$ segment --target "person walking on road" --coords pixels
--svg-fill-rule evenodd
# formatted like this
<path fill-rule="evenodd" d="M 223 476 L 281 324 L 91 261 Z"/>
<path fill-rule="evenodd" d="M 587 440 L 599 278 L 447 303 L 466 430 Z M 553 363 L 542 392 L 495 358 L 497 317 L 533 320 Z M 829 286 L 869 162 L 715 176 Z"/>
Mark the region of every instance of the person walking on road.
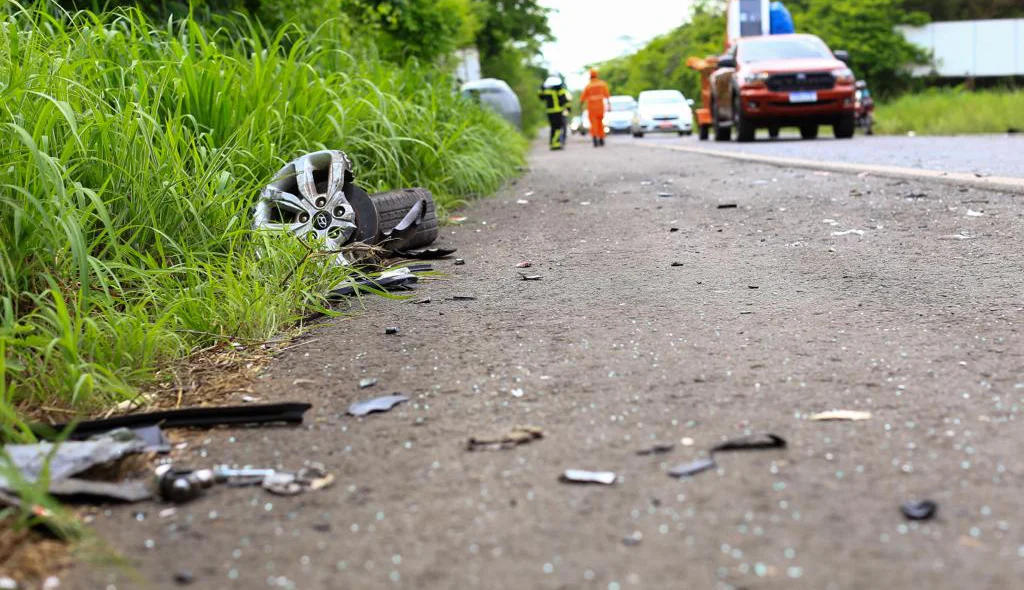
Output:
<path fill-rule="evenodd" d="M 544 103 L 551 130 L 549 144 L 551 150 L 562 150 L 565 142 L 565 132 L 567 125 L 567 116 L 566 111 L 570 106 L 570 99 L 563 80 L 558 76 L 550 76 L 545 81 L 540 91 L 539 96 Z"/>
<path fill-rule="evenodd" d="M 599 147 L 605 145 L 605 132 L 603 120 L 607 105 L 610 98 L 610 92 L 607 84 L 598 78 L 598 73 L 597 69 L 590 69 L 590 81 L 581 95 L 580 103 L 588 110 L 591 127 L 590 131 L 592 135 L 594 147 Z"/>

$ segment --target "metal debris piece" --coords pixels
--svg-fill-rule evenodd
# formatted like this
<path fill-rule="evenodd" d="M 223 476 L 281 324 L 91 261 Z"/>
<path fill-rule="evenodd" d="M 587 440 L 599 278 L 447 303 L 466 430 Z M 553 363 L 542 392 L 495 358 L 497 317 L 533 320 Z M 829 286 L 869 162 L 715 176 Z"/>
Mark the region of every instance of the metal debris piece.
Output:
<path fill-rule="evenodd" d="M 648 448 L 639 450 L 635 454 L 644 456 L 647 455 L 655 455 L 668 453 L 674 450 L 675 444 L 656 444 Z"/>
<path fill-rule="evenodd" d="M 723 203 L 718 205 L 717 204 L 717 209 L 731 209 L 736 208 L 739 206 L 735 203 Z"/>
<path fill-rule="evenodd" d="M 716 467 L 717 465 L 712 457 L 695 460 L 691 462 L 678 465 L 669 470 L 669 475 L 673 477 L 680 477 L 691 476 Z"/>
<path fill-rule="evenodd" d="M 467 450 L 471 451 L 486 450 L 505 450 L 510 449 L 522 444 L 526 444 L 537 439 L 543 438 L 543 431 L 538 427 L 526 425 L 514 426 L 509 432 L 499 435 L 472 437 L 468 440 L 467 446 Z"/>
<path fill-rule="evenodd" d="M 535 281 L 543 279 L 542 275 L 529 275 L 521 272 L 518 273 L 522 280 L 527 281 Z"/>
<path fill-rule="evenodd" d="M 398 327 L 392 326 L 388 326 L 390 327 L 385 327 L 384 333 L 387 335 L 394 335 L 399 333 L 400 329 Z"/>
<path fill-rule="evenodd" d="M 921 501 L 912 501 L 904 502 L 901 506 L 901 511 L 906 518 L 910 520 L 928 520 L 934 517 L 937 511 L 938 507 L 936 502 L 929 500 L 923 500 Z"/>
<path fill-rule="evenodd" d="M 370 387 L 374 385 L 378 382 L 378 378 L 364 378 L 359 381 L 359 388 L 366 388 Z"/>
<path fill-rule="evenodd" d="M 212 470 L 188 470 L 178 469 L 169 464 L 165 464 L 157 467 L 154 473 L 154 482 L 157 493 L 163 500 L 175 503 L 186 503 L 198 498 L 204 490 L 210 488 L 217 482 Z"/>
<path fill-rule="evenodd" d="M 296 495 L 302 492 L 302 486 L 297 480 L 296 475 L 291 473 L 276 472 L 263 478 L 260 486 L 267 491 L 277 495 L 281 495 L 285 496 Z"/>
<path fill-rule="evenodd" d="M 428 265 L 418 265 L 415 269 L 411 267 L 402 267 L 390 269 L 373 278 L 367 277 L 346 280 L 336 286 L 328 293 L 329 297 L 334 299 L 352 295 L 358 292 L 373 290 L 383 290 L 387 291 L 411 289 L 411 285 L 417 283 L 419 279 L 415 272 L 425 272 L 433 269 Z"/>
<path fill-rule="evenodd" d="M 403 395 L 395 394 L 396 395 L 384 396 L 351 404 L 348 409 L 348 413 L 353 416 L 361 417 L 374 412 L 385 412 L 390 410 L 395 406 L 410 399 Z"/>
<path fill-rule="evenodd" d="M 560 477 L 560 481 L 564 483 L 593 483 L 605 485 L 612 485 L 617 479 L 615 472 L 601 471 L 591 471 L 571 469 L 567 469 Z"/>
<path fill-rule="evenodd" d="M 516 268 L 527 268 L 531 267 L 533 263 L 531 261 L 527 260 L 523 260 L 516 264 Z"/>
<path fill-rule="evenodd" d="M 833 410 L 814 414 L 809 419 L 813 421 L 854 421 L 869 420 L 872 416 L 871 412 L 850 410 Z"/>
<path fill-rule="evenodd" d="M 454 261 L 454 265 L 465 265 L 465 260 L 461 258 L 456 258 Z"/>
<path fill-rule="evenodd" d="M 659 192 L 657 196 L 661 198 L 669 198 L 674 196 L 674 194 L 673 193 L 665 192 Z"/>
<path fill-rule="evenodd" d="M 34 444 L 8 444 L 3 447 L 10 467 L 18 471 L 22 479 L 28 482 L 36 482 L 47 467 L 51 485 L 74 477 L 96 467 L 115 465 L 127 456 L 144 452 L 147 445 L 141 438 L 134 437 L 128 440 L 118 440 L 109 436 L 104 436 L 85 441 L 67 441 L 56 446 L 48 441 Z M 15 492 L 14 484 L 0 473 L 0 489 Z"/>
<path fill-rule="evenodd" d="M 395 251 L 395 254 L 403 258 L 421 260 L 428 260 L 444 258 L 458 251 L 453 248 L 429 248 L 431 249 L 413 250 L 407 250 Z"/>

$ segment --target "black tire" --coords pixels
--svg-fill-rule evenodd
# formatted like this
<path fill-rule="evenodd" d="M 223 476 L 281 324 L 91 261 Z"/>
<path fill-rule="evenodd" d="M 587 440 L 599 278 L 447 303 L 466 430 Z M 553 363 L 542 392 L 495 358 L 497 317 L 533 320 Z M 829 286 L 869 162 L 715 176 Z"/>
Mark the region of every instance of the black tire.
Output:
<path fill-rule="evenodd" d="M 377 214 L 379 243 L 391 250 L 408 250 L 424 247 L 434 242 L 438 235 L 438 223 L 432 194 L 425 188 L 408 188 L 370 195 L 370 199 Z M 402 232 L 401 236 L 389 236 L 418 202 L 425 202 L 420 216 L 409 230 Z"/>
<path fill-rule="evenodd" d="M 804 125 L 800 126 L 800 134 L 802 139 L 807 140 L 811 140 L 816 139 L 818 135 L 819 127 L 817 124 L 812 124 L 810 125 Z"/>
<path fill-rule="evenodd" d="M 736 138 L 738 142 L 750 142 L 754 141 L 756 134 L 756 127 L 751 120 L 743 115 L 739 97 L 734 98 L 733 107 L 733 119 L 737 134 Z"/>
<path fill-rule="evenodd" d="M 726 142 L 731 140 L 731 127 L 721 125 L 718 119 L 717 108 L 714 101 L 711 106 L 712 112 L 712 126 L 714 129 L 714 138 L 716 142 Z"/>
<path fill-rule="evenodd" d="M 778 139 L 780 132 L 780 128 L 778 127 L 770 127 L 769 130 L 769 137 L 772 139 Z"/>
<path fill-rule="evenodd" d="M 856 120 L 853 114 L 843 116 L 833 124 L 833 133 L 835 138 L 840 139 L 848 139 L 853 137 L 856 129 Z"/>
<path fill-rule="evenodd" d="M 709 139 L 710 131 L 710 125 L 699 125 L 699 141 L 706 141 Z"/>
<path fill-rule="evenodd" d="M 644 133 L 642 132 L 635 132 L 632 134 L 634 138 L 642 138 L 644 137 Z"/>

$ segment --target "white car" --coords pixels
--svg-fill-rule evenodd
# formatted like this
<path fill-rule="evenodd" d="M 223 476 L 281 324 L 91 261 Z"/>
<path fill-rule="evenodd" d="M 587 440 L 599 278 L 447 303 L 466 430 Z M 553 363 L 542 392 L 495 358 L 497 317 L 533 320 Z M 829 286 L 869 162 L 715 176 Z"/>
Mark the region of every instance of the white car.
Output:
<path fill-rule="evenodd" d="M 693 116 L 691 106 L 693 101 L 687 99 L 679 90 L 660 89 L 640 92 L 638 106 L 632 121 L 631 130 L 634 137 L 641 138 L 646 133 L 678 133 L 679 136 L 692 134 Z"/>
<path fill-rule="evenodd" d="M 616 95 L 609 98 L 610 110 L 605 113 L 603 120 L 605 127 L 607 133 L 629 133 L 631 130 L 632 120 L 638 104 L 635 98 L 627 95 Z"/>

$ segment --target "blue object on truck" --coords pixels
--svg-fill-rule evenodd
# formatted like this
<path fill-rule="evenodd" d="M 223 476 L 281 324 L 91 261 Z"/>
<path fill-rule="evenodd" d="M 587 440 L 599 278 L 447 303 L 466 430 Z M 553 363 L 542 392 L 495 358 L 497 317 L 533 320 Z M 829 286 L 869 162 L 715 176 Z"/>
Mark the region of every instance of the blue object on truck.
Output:
<path fill-rule="evenodd" d="M 795 33 L 795 29 L 792 17 L 790 13 L 781 1 L 772 1 L 769 9 L 770 23 L 770 34 L 774 35 L 779 34 L 791 34 Z"/>

